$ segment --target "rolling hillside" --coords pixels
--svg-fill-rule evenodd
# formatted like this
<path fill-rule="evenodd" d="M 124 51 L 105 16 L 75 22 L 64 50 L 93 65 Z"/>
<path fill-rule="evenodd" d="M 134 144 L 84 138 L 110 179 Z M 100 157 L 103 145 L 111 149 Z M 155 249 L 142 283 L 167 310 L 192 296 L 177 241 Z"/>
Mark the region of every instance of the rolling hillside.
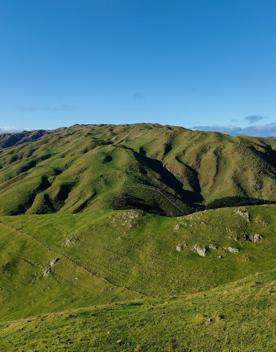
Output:
<path fill-rule="evenodd" d="M 0 323 L 0 348 L 5 351 L 81 351 L 127 351 L 131 352 L 152 351 L 156 352 L 169 351 L 205 352 L 210 351 L 234 351 L 253 352 L 274 351 L 275 345 L 275 316 L 276 312 L 275 285 L 276 274 L 274 270 L 262 274 L 251 276 L 245 279 L 202 293 L 177 298 L 173 297 L 163 302 L 152 300 L 138 300 L 76 310 L 68 310 L 59 313 L 36 316 L 31 318 L 5 322 Z"/>
<path fill-rule="evenodd" d="M 183 347 L 190 351 L 219 351 L 224 348 L 236 351 L 250 351 L 253 345 L 256 351 L 271 351 L 273 332 L 276 294 L 275 269 L 276 226 L 275 205 L 255 206 L 204 211 L 177 218 L 170 218 L 147 214 L 140 211 L 90 211 L 79 214 L 26 215 L 0 218 L 1 261 L 0 266 L 0 313 L 1 337 L 0 347 L 6 351 L 45 351 L 47 346 L 50 350 L 95 351 L 134 351 L 135 346 L 141 346 L 141 351 L 183 351 Z M 238 333 L 239 324 L 244 324 L 242 332 Z"/>
<path fill-rule="evenodd" d="M 2 147 L 0 151 L 0 215 L 39 214 L 62 212 L 78 213 L 88 209 L 128 209 L 135 208 L 163 215 L 175 216 L 190 213 L 197 209 L 246 204 L 260 204 L 276 201 L 276 140 L 262 139 L 250 137 L 231 137 L 223 134 L 191 131 L 178 127 L 164 126 L 148 124 L 136 125 L 100 125 L 76 126 L 50 131 L 28 132 L 10 137 L 2 136 Z"/>
<path fill-rule="evenodd" d="M 231 137 L 226 135 L 187 130 L 179 127 L 141 124 L 136 125 L 100 125 L 76 126 L 49 131 L 24 132 L 14 135 L 0 135 L 0 350 L 5 352 L 50 351 L 133 351 L 137 352 L 168 351 L 191 352 L 272 352 L 275 345 L 276 269 L 276 140 L 247 137 Z"/>
<path fill-rule="evenodd" d="M 243 208 L 229 208 L 200 212 L 178 218 L 169 218 L 132 211 L 89 212 L 73 215 L 28 215 L 13 217 L 0 217 L 1 249 L 1 288 L 0 295 L 1 299 L 0 316 L 7 318 L 20 318 L 45 312 L 64 310 L 69 306 L 73 308 L 82 307 L 88 304 L 105 304 L 109 302 L 144 297 L 162 297 L 202 291 L 243 278 L 248 275 L 274 269 L 276 263 L 275 250 L 276 232 L 275 205 L 268 205 Z M 203 256 L 197 251 L 197 247 L 207 249 Z M 230 247 L 238 250 L 232 253 Z M 254 235 L 261 236 L 255 240 Z"/>

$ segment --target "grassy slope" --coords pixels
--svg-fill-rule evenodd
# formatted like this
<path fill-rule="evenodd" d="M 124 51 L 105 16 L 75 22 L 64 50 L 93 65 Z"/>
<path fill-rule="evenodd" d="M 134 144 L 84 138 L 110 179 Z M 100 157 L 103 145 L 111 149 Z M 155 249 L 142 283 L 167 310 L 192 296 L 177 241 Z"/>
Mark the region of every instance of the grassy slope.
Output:
<path fill-rule="evenodd" d="M 275 251 L 276 233 L 275 205 L 247 207 L 250 217 L 249 223 L 241 216 L 236 213 L 237 208 L 228 208 L 195 213 L 185 217 L 169 218 L 145 214 L 135 211 L 88 212 L 74 215 L 65 214 L 2 217 L 0 221 L 1 254 L 0 269 L 0 314 L 3 319 L 16 319 L 38 314 L 53 312 L 95 304 L 101 304 L 144 297 L 154 297 L 165 298 L 170 296 L 207 290 L 245 277 L 255 273 L 274 269 L 276 264 Z M 206 257 L 201 257 L 191 251 L 196 244 L 207 247 L 210 243 L 216 246 L 218 250 L 209 250 Z M 43 272 L 48 268 L 50 261 L 59 258 L 51 273 L 43 278 Z M 257 233 L 264 237 L 259 243 L 253 243 L 247 239 Z M 229 253 L 227 249 L 230 245 L 241 250 L 236 254 Z M 179 253 L 176 249 L 177 245 L 185 243 L 186 247 Z M 70 246 L 64 245 L 69 240 Z"/>
<path fill-rule="evenodd" d="M 276 175 L 275 154 L 276 144 L 275 140 L 261 139 L 250 137 L 231 137 L 216 133 L 189 131 L 182 128 L 147 124 L 114 126 L 110 125 L 96 126 L 76 126 L 47 133 L 37 140 L 0 150 L 0 214 L 5 215 L 29 213 L 79 212 L 89 208 L 93 209 L 130 208 L 136 207 L 169 215 L 178 215 L 189 212 L 191 207 L 201 204 L 209 204 L 215 201 L 223 202 L 224 198 L 234 198 L 234 203 L 243 198 L 249 198 L 276 201 Z"/>
<path fill-rule="evenodd" d="M 264 205 L 227 208 L 203 211 L 176 218 L 154 215 L 138 210 L 118 211 L 111 208 L 137 208 L 168 215 L 177 215 L 190 212 L 198 205 L 216 203 L 216 207 L 245 199 L 276 200 L 275 140 L 239 137 L 235 138 L 215 133 L 194 132 L 175 127 L 144 124 L 128 126 L 76 126 L 40 135 L 29 133 L 18 136 L 18 145 L 0 149 L 0 350 L 9 351 L 145 351 L 272 351 L 274 346 L 275 286 L 276 205 Z M 193 251 L 195 245 L 208 249 L 206 257 L 201 257 Z M 11 145 L 15 142 L 5 135 L 0 141 Z M 262 237 L 256 244 L 251 240 L 256 233 Z M 239 249 L 238 253 L 230 253 L 228 247 Z"/>
<path fill-rule="evenodd" d="M 275 288 L 276 271 L 265 272 L 203 293 L 174 298 L 162 302 L 147 299 L 117 304 L 80 309 L 45 315 L 23 320 L 4 322 L 0 323 L 0 348 L 4 351 L 129 351 L 164 351 L 207 352 L 212 351 L 253 352 L 272 352 L 275 347 L 275 321 L 276 309 Z"/>

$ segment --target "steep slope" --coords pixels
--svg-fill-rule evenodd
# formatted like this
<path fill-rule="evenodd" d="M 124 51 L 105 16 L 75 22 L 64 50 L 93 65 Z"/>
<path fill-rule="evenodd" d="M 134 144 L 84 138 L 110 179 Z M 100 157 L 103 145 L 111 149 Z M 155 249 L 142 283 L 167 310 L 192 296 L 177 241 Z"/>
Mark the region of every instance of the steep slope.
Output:
<path fill-rule="evenodd" d="M 136 208 L 163 215 L 179 215 L 188 213 L 206 206 L 215 207 L 244 204 L 255 204 L 276 201 L 276 140 L 241 137 L 232 137 L 216 133 L 191 131 L 178 127 L 164 126 L 149 124 L 135 125 L 99 125 L 75 126 L 44 133 L 36 132 L 16 142 L 1 145 L 0 152 L 0 215 L 37 214 L 60 212 L 76 213 L 89 209 L 123 209 Z"/>

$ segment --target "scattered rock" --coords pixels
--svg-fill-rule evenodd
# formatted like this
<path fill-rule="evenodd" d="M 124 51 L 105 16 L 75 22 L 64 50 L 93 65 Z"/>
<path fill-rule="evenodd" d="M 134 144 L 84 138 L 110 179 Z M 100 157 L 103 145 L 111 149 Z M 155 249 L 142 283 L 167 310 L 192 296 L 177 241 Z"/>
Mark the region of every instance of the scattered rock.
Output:
<path fill-rule="evenodd" d="M 199 245 L 195 245 L 193 248 L 193 252 L 197 253 L 199 256 L 204 257 L 207 255 L 207 249 L 204 247 L 200 247 Z"/>
<path fill-rule="evenodd" d="M 79 242 L 79 239 L 77 235 L 73 235 L 69 237 L 64 240 L 64 246 L 69 247 L 75 245 L 78 240 Z"/>
<path fill-rule="evenodd" d="M 220 259 L 224 258 L 220 255 L 217 257 Z"/>
<path fill-rule="evenodd" d="M 52 259 L 49 263 L 47 267 L 43 272 L 42 276 L 45 277 L 49 276 L 49 274 L 53 272 L 53 268 L 58 261 L 60 261 L 60 258 L 57 257 L 57 258 Z"/>
<path fill-rule="evenodd" d="M 259 234 L 254 234 L 252 237 L 252 242 L 255 243 L 262 241 L 263 237 Z"/>
<path fill-rule="evenodd" d="M 255 243 L 262 241 L 263 237 L 259 234 L 255 234 L 251 235 L 246 234 L 244 237 L 246 241 L 249 241 Z"/>
<path fill-rule="evenodd" d="M 117 342 L 117 344 L 122 345 L 123 341 L 120 339 L 118 339 Z"/>
<path fill-rule="evenodd" d="M 227 249 L 230 253 L 234 253 L 235 254 L 239 252 L 239 249 L 232 247 L 228 247 Z"/>
<path fill-rule="evenodd" d="M 54 258 L 54 259 L 50 261 L 49 266 L 52 267 L 59 261 L 60 261 L 60 258 L 56 257 L 58 258 Z"/>
<path fill-rule="evenodd" d="M 210 250 L 217 250 L 217 247 L 213 244 L 209 244 L 208 247 Z"/>
<path fill-rule="evenodd" d="M 42 276 L 43 274 L 43 277 L 47 277 L 52 271 L 51 267 L 47 267 L 43 272 Z"/>
<path fill-rule="evenodd" d="M 142 213 L 137 211 L 131 210 L 127 211 L 125 211 L 119 214 L 117 214 L 111 218 L 111 223 L 120 223 L 125 226 L 127 226 L 129 229 L 132 228 L 136 223 L 135 219 L 136 220 L 142 216 Z"/>
<path fill-rule="evenodd" d="M 127 218 L 130 219 L 136 219 L 140 217 L 140 214 L 138 212 L 132 211 L 128 211 L 126 215 Z"/>
<path fill-rule="evenodd" d="M 177 244 L 176 249 L 177 252 L 181 252 L 183 249 L 187 247 L 187 244 L 184 242 Z"/>
<path fill-rule="evenodd" d="M 180 228 L 180 224 L 176 224 L 174 228 L 175 231 L 178 231 Z"/>
<path fill-rule="evenodd" d="M 239 208 L 238 208 L 235 213 L 235 214 L 240 216 L 244 218 L 249 224 L 250 221 L 250 217 L 249 213 L 247 209 Z"/>

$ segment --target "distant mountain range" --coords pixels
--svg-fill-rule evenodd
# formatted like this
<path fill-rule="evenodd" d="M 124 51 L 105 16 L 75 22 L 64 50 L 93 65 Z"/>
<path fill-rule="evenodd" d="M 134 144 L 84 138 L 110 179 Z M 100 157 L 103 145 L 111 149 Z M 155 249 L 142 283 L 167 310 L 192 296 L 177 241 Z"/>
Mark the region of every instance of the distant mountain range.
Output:
<path fill-rule="evenodd" d="M 276 123 L 268 123 L 270 124 L 258 125 L 254 125 L 248 126 L 243 128 L 235 126 L 197 126 L 193 129 L 207 131 L 220 132 L 234 136 L 242 136 L 240 135 L 248 136 L 269 137 L 276 137 Z"/>

